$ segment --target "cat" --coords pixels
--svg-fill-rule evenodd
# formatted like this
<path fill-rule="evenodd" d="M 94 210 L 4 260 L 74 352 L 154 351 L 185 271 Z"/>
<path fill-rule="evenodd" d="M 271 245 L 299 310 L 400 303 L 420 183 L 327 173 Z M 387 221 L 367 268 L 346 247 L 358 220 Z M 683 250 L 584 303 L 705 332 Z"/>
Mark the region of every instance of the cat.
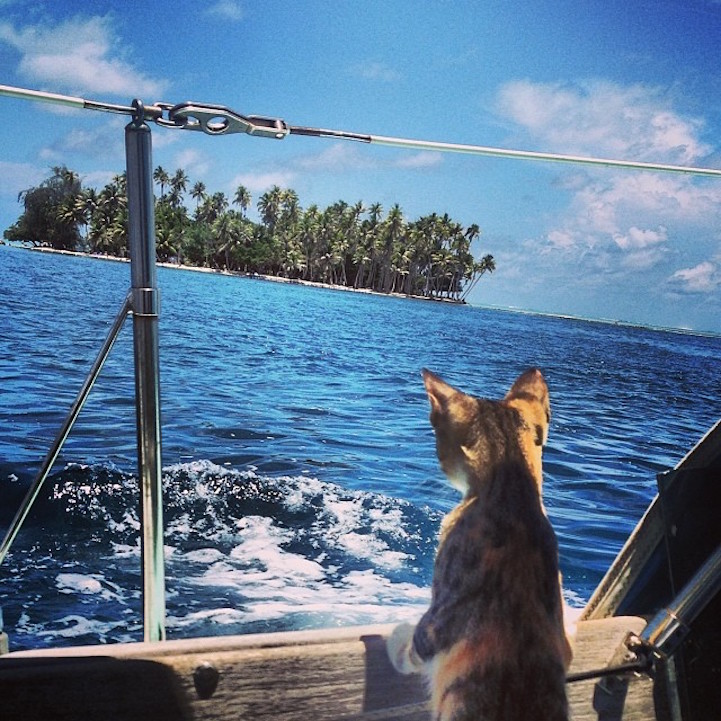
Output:
<path fill-rule="evenodd" d="M 424 368 L 423 377 L 431 408 L 430 419 L 435 432 L 438 459 L 450 482 L 464 494 L 462 501 L 443 519 L 434 570 L 431 605 L 415 628 L 407 623 L 395 628 L 388 641 L 389 658 L 401 673 L 424 672 L 430 681 L 432 716 L 437 721 L 568 721 L 565 676 L 573 652 L 564 631 L 557 542 L 541 501 L 542 447 L 547 440 L 550 412 L 548 388 L 540 370 L 530 368 L 517 379 L 503 400 L 489 401 L 466 395 Z"/>

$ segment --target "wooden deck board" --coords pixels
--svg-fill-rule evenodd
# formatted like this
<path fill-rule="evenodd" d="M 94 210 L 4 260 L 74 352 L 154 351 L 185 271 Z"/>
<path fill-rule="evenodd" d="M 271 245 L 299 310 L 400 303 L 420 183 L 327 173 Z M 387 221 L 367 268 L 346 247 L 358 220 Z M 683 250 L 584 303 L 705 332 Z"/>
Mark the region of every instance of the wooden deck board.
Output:
<path fill-rule="evenodd" d="M 140 718 L 204 720 L 246 719 L 291 721 L 360 720 L 429 721 L 424 683 L 419 676 L 401 676 L 394 671 L 385 653 L 385 639 L 393 626 L 370 627 L 264 635 L 170 641 L 160 644 L 124 644 L 10 654 L 0 658 L 0 717 L 8 721 L 30 718 L 77 719 L 84 721 Z M 608 692 L 592 680 L 568 685 L 573 721 L 650 721 L 655 718 L 652 680 L 634 678 L 610 684 Z M 644 626 L 644 619 L 628 617 L 579 623 L 572 673 L 606 666 L 629 631 L 639 632 Z M 200 698 L 192 676 L 202 664 L 211 665 L 218 673 L 217 687 L 209 698 Z"/>

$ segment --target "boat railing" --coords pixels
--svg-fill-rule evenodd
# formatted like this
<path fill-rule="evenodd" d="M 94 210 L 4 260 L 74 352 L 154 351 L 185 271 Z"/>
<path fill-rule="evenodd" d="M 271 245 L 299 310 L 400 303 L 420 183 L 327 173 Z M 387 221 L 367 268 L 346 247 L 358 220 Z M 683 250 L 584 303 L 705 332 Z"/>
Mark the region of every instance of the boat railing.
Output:
<path fill-rule="evenodd" d="M 158 324 L 160 302 L 156 266 L 154 205 L 152 181 L 152 139 L 147 120 L 161 117 L 158 107 L 148 113 L 142 102 L 136 100 L 131 107 L 94 104 L 81 107 L 131 114 L 132 120 L 125 128 L 128 210 L 128 238 L 131 273 L 131 287 L 96 359 L 0 546 L 0 563 L 4 560 L 43 485 L 96 381 L 129 313 L 133 315 L 133 333 L 138 467 L 141 487 L 141 550 L 144 641 L 157 641 L 165 639 L 165 596 L 163 539 Z M 21 96 L 69 105 L 77 105 L 76 99 L 24 91 Z"/>

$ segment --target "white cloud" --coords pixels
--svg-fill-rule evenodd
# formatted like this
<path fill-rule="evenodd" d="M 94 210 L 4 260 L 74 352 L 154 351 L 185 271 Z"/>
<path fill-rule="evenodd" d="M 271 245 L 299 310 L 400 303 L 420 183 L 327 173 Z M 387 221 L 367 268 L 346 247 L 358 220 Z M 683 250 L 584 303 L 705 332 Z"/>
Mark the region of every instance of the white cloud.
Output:
<path fill-rule="evenodd" d="M 716 246 L 715 229 L 721 221 L 721 187 L 712 183 L 696 183 L 686 176 L 664 176 L 647 173 L 619 173 L 606 171 L 597 176 L 589 176 L 584 187 L 575 186 L 567 206 L 550 224 L 539 253 L 563 252 L 571 262 L 576 262 L 576 272 L 616 272 L 635 273 L 661 266 L 673 257 L 672 250 L 682 244 L 694 243 L 701 251 Z"/>
<path fill-rule="evenodd" d="M 16 28 L 8 22 L 0 23 L 0 42 L 4 42 L 15 48 L 21 55 L 18 71 L 28 79 L 53 89 L 80 93 L 87 92 L 131 96 L 148 95 L 155 101 L 167 85 L 164 81 L 152 78 L 138 70 L 121 57 L 122 46 L 114 32 L 109 18 L 96 16 L 88 18 L 77 16 L 56 25 L 36 25 Z"/>
<path fill-rule="evenodd" d="M 551 247 L 589 249 L 610 247 L 623 253 L 637 253 L 642 250 L 663 247 L 681 233 L 685 234 L 693 228 L 699 236 L 708 235 L 711 228 L 721 220 L 721 188 L 718 184 L 694 182 L 690 177 L 635 172 L 626 174 L 610 173 L 588 177 L 585 187 L 576 187 L 567 208 L 552 230 L 547 233 L 547 240 Z M 644 253 L 646 264 L 652 258 L 661 260 L 663 253 Z"/>
<path fill-rule="evenodd" d="M 298 167 L 304 170 L 320 170 L 326 172 L 331 171 L 336 172 L 348 170 L 367 169 L 375 166 L 373 159 L 366 154 L 359 153 L 357 148 L 347 143 L 337 142 L 315 154 L 299 157 L 295 162 Z"/>
<path fill-rule="evenodd" d="M 633 226 L 627 229 L 626 234 L 618 233 L 614 234 L 613 239 L 617 246 L 623 250 L 637 250 L 646 248 L 664 242 L 668 239 L 667 230 L 664 226 L 659 226 L 656 230 L 648 229 L 641 229 Z"/>
<path fill-rule="evenodd" d="M 102 188 L 110 182 L 119 172 L 116 168 L 115 170 L 99 170 L 84 174 L 82 174 L 81 179 L 84 187 Z"/>
<path fill-rule="evenodd" d="M 153 131 L 153 147 L 154 151 L 168 148 L 182 141 L 181 136 L 184 133 L 179 133 L 172 129 L 166 128 L 159 128 Z"/>
<path fill-rule="evenodd" d="M 563 252 L 581 273 L 645 271 L 668 261 L 673 244 L 693 233 L 696 244 L 708 246 L 713 244 L 713 229 L 721 220 L 721 188 L 719 184 L 682 175 L 605 169 L 580 171 L 574 168 L 554 180 L 554 184 L 570 196 L 567 207 L 549 221 L 539 253 Z M 677 113 L 662 90 L 637 84 L 627 86 L 596 80 L 572 85 L 515 81 L 504 85 L 499 92 L 497 106 L 500 114 L 516 123 L 521 142 L 535 144 L 544 150 L 573 154 L 697 165 L 714 150 L 701 139 L 704 121 Z"/>
<path fill-rule="evenodd" d="M 204 154 L 193 148 L 189 148 L 181 151 L 174 156 L 174 167 L 181 168 L 191 177 L 204 176 L 208 173 L 211 164 L 209 158 Z"/>
<path fill-rule="evenodd" d="M 355 65 L 351 70 L 354 75 L 366 80 L 379 82 L 390 83 L 397 82 L 403 77 L 399 72 L 390 66 L 383 62 L 370 62 L 368 63 Z"/>
<path fill-rule="evenodd" d="M 236 22 L 242 20 L 244 16 L 243 9 L 241 3 L 236 0 L 219 0 L 207 8 L 206 14 L 224 20 L 228 20 Z"/>
<path fill-rule="evenodd" d="M 679 286 L 683 291 L 691 293 L 709 293 L 714 291 L 721 286 L 721 272 L 717 266 L 710 261 L 704 261 L 691 268 L 682 269 L 675 272 L 671 277 L 671 281 Z"/>
<path fill-rule="evenodd" d="M 711 149 L 697 137 L 703 128 L 702 120 L 677 114 L 661 90 L 639 84 L 624 86 L 607 81 L 588 81 L 575 85 L 556 83 L 537 83 L 521 80 L 507 83 L 500 89 L 497 105 L 500 114 L 525 129 L 534 139 L 544 144 L 543 149 L 574 154 L 586 154 L 635 160 L 692 164 L 710 153 Z"/>
<path fill-rule="evenodd" d="M 666 257 L 667 249 L 664 245 L 659 247 L 647 248 L 640 250 L 635 250 L 625 254 L 621 260 L 622 267 L 629 270 L 636 271 L 647 270 L 656 266 Z"/>
<path fill-rule="evenodd" d="M 296 176 L 294 172 L 287 170 L 280 170 L 261 173 L 245 173 L 237 175 L 233 180 L 231 184 L 234 189 L 241 185 L 245 186 L 250 192 L 263 192 L 276 185 L 282 188 L 290 186 L 294 180 Z"/>
<path fill-rule="evenodd" d="M 337 142 L 318 153 L 304 156 L 295 160 L 295 164 L 299 169 L 313 171 L 318 170 L 326 172 L 338 172 L 387 168 L 420 169 L 439 166 L 443 161 L 441 153 L 422 151 L 409 155 L 401 154 L 388 160 L 382 160 L 366 153 L 359 152 L 357 147 L 347 143 Z"/>
<path fill-rule="evenodd" d="M 573 232 L 567 229 L 563 230 L 556 229 L 551 231 L 547 235 L 547 239 L 550 245 L 554 249 L 567 250 L 575 246 L 577 240 Z"/>
<path fill-rule="evenodd" d="M 15 199 L 21 191 L 37 185 L 43 180 L 47 173 L 41 169 L 26 163 L 19 163 L 0 161 L 0 195 L 10 195 Z"/>
<path fill-rule="evenodd" d="M 417 168 L 423 168 L 436 167 L 442 163 L 442 157 L 440 153 L 428 151 L 422 151 L 414 154 L 401 157 L 396 163 L 396 167 L 412 169 Z"/>
<path fill-rule="evenodd" d="M 297 156 L 291 159 L 285 164 L 272 169 L 258 172 L 248 171 L 238 175 L 232 180 L 232 188 L 243 185 L 254 193 L 263 192 L 272 186 L 290 187 L 304 177 L 309 176 L 362 172 L 367 173 L 372 171 L 381 173 L 390 169 L 399 168 L 412 171 L 435 167 L 443 161 L 439 153 L 421 152 L 409 156 L 380 157 L 362 153 L 352 144 L 336 142 L 313 154 Z"/>
<path fill-rule="evenodd" d="M 91 157 L 111 157 L 124 158 L 124 142 L 123 127 L 127 121 L 119 118 L 114 118 L 110 121 L 89 129 L 74 128 L 51 145 L 41 150 L 38 157 L 49 163 L 68 163 L 70 154 Z"/>

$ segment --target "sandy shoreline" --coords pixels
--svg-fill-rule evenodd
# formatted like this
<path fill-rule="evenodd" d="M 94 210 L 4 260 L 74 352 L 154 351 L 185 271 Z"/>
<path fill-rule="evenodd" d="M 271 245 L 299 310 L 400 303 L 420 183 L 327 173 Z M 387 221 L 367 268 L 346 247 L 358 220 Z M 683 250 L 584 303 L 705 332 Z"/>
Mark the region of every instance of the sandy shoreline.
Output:
<path fill-rule="evenodd" d="M 307 286 L 347 292 L 403 299 L 448 303 L 455 305 L 466 305 L 465 301 L 458 301 L 446 298 L 434 298 L 396 293 L 384 293 L 368 289 L 296 279 L 238 271 L 232 271 L 164 262 L 157 262 L 158 267 L 168 268 L 178 270 L 223 275 L 272 282 Z M 60 250 L 41 246 L 31 247 L 16 245 L 20 247 L 33 251 L 89 258 L 106 261 L 129 263 L 129 259 L 93 253 L 88 253 L 77 251 Z"/>
<path fill-rule="evenodd" d="M 720 332 L 686 328 L 653 326 L 624 320 L 585 317 L 571 314 L 566 314 L 504 306 L 473 304 L 472 307 L 495 311 L 594 323 L 678 334 L 717 338 L 721 337 Z M 158 262 L 157 266 L 185 271 L 208 273 L 240 277 L 279 283 L 288 283 L 348 292 L 362 293 L 384 297 L 394 297 L 403 299 L 449 303 L 455 305 L 468 305 L 468 302 L 460 302 L 447 299 L 426 298 L 421 296 L 410 296 L 403 294 L 387 294 L 365 289 L 356 289 L 343 286 L 248 273 L 236 272 Z M 101 260 L 127 263 L 130 259 L 73 251 L 65 251 L 44 247 L 34 247 L 0 241 L 0 245 L 8 245 L 29 250 L 85 257 Z"/>

